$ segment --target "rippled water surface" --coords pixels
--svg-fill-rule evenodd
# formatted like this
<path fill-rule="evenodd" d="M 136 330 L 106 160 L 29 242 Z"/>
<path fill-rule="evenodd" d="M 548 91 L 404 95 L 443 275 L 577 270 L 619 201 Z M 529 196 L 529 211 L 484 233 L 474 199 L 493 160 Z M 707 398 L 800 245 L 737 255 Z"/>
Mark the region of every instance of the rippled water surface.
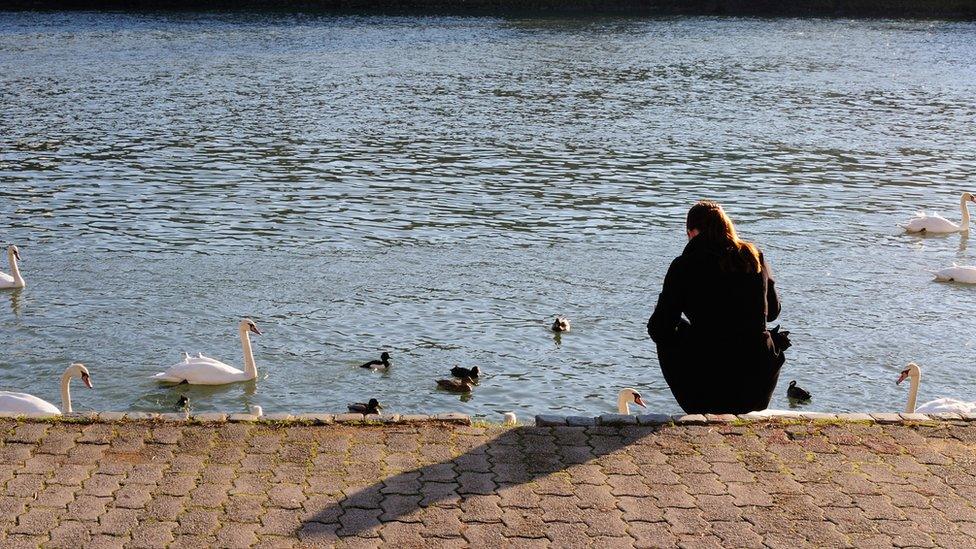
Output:
<path fill-rule="evenodd" d="M 849 20 L 376 18 L 242 15 L 157 15 L 0 13 L 0 241 L 20 244 L 27 289 L 0 293 L 0 385 L 58 402 L 57 377 L 70 360 L 90 365 L 96 390 L 74 390 L 76 409 L 169 411 L 182 393 L 197 410 L 241 411 L 251 402 L 271 411 L 333 411 L 375 395 L 393 412 L 464 411 L 498 421 L 500 412 L 612 412 L 619 387 L 636 386 L 656 411 L 677 412 L 644 329 L 665 271 L 683 245 L 683 214 L 694 199 L 723 201 L 744 236 L 759 243 L 772 263 L 785 306 L 781 321 L 795 336 L 773 405 L 786 408 L 785 385 L 794 378 L 815 395 L 811 410 L 901 410 L 907 390 L 893 383 L 904 363 L 915 359 L 926 369 L 919 401 L 943 396 L 976 399 L 976 288 L 934 283 L 925 269 L 976 262 L 976 245 L 956 236 L 921 238 L 900 234 L 897 224 L 923 208 L 959 220 L 959 192 L 976 189 L 976 24 Z M 241 364 L 236 324 L 246 314 L 266 332 L 254 341 L 260 381 L 218 388 L 159 387 L 147 379 L 188 350 Z M 455 364 L 479 365 L 487 374 L 469 399 L 437 390 L 434 381 Z M 394 356 L 389 374 L 355 367 L 383 350 Z M 559 339 L 546 329 L 555 313 L 571 317 L 574 330 Z"/>

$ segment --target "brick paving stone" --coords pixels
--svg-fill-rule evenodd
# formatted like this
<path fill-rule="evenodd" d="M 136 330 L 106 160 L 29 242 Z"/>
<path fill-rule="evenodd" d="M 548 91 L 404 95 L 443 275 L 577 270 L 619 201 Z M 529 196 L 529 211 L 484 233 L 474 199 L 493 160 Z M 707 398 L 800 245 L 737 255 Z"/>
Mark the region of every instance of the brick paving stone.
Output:
<path fill-rule="evenodd" d="M 792 423 L 751 421 L 746 424 L 498 428 L 386 424 L 382 426 L 213 423 L 209 425 L 118 421 L 85 425 L 0 419 L 0 529 L 3 547 L 44 543 L 53 547 L 228 547 L 327 546 L 452 547 L 456 546 L 727 547 L 976 546 L 976 477 L 967 466 L 976 459 L 976 423 Z"/>

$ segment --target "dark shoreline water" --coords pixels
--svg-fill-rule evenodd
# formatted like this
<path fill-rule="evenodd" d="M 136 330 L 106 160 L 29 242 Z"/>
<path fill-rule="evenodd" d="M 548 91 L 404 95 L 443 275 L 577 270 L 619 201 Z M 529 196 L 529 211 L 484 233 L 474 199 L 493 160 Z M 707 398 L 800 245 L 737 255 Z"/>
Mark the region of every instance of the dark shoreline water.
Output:
<path fill-rule="evenodd" d="M 976 0 L 797 0 L 789 2 L 770 0 L 464 0 L 395 0 L 380 2 L 373 0 L 214 0 L 207 2 L 205 8 L 196 0 L 9 0 L 0 5 L 0 11 L 43 10 L 225 11 L 302 11 L 349 15 L 362 14 L 499 15 L 539 16 L 560 15 L 635 15 L 656 16 L 679 15 L 793 17 L 900 18 L 976 20 Z"/>

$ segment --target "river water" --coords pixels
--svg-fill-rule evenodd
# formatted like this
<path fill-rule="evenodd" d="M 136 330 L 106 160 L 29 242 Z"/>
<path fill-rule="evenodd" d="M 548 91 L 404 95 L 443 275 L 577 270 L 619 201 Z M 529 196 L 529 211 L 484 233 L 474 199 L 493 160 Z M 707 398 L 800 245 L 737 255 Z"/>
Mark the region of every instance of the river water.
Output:
<path fill-rule="evenodd" d="M 958 235 L 925 238 L 902 235 L 897 225 L 924 208 L 958 221 L 960 192 L 976 190 L 976 24 L 947 22 L 690 18 L 540 19 L 179 14 L 1 13 L 0 29 L 0 241 L 19 244 L 27 289 L 0 293 L 0 386 L 58 401 L 57 378 L 71 360 L 89 364 L 96 389 L 74 386 L 75 409 L 171 411 L 182 393 L 199 410 L 336 411 L 351 401 L 377 397 L 393 412 L 463 411 L 497 421 L 503 411 L 597 414 L 613 410 L 616 390 L 630 385 L 641 391 L 653 411 L 677 412 L 644 329 L 668 264 L 684 245 L 683 214 L 694 200 L 705 197 L 723 202 L 744 236 L 760 245 L 773 265 L 784 307 L 781 322 L 794 338 L 773 405 L 786 408 L 785 385 L 793 378 L 815 395 L 808 411 L 902 410 L 908 390 L 893 383 L 906 362 L 914 359 L 925 368 L 919 402 L 938 397 L 976 398 L 976 288 L 933 282 L 926 269 L 976 262 L 976 246 Z M 147 377 L 198 350 L 241 366 L 237 321 L 249 314 L 266 334 L 253 340 L 260 381 L 216 388 L 158 386 Z M 456 364 L 480 366 L 486 375 L 469 399 L 437 390 L 435 380 Z M 386 349 L 395 364 L 387 374 L 356 367 Z M 547 328 L 556 313 L 573 319 L 573 331 L 556 339 Z"/>

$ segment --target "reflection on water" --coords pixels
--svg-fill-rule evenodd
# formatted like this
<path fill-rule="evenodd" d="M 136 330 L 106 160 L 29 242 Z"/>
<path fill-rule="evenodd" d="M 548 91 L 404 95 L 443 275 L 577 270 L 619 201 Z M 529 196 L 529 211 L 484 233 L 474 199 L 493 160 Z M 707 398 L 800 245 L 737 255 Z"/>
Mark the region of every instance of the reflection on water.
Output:
<path fill-rule="evenodd" d="M 644 329 L 664 273 L 684 243 L 683 214 L 698 197 L 720 200 L 771 261 L 784 300 L 783 324 L 795 340 L 783 378 L 796 379 L 816 396 L 811 409 L 902 409 L 906 394 L 892 381 L 909 359 L 927 367 L 921 398 L 955 396 L 971 384 L 975 321 L 967 308 L 973 289 L 932 283 L 925 269 L 976 262 L 963 237 L 922 238 L 900 235 L 897 226 L 920 208 L 949 215 L 976 175 L 973 23 L 682 18 L 636 19 L 351 18 L 310 16 L 57 14 L 0 13 L 0 240 L 20 244 L 28 286 L 0 312 L 1 385 L 56 400 L 56 377 L 71 360 L 88 363 L 99 386 L 79 398 L 78 408 L 168 410 L 185 394 L 194 410 L 343 411 L 347 403 L 377 397 L 393 412 L 465 411 L 498 420 L 500 412 L 612 412 L 619 387 L 636 386 L 654 410 L 676 411 Z M 243 315 L 253 317 L 267 335 L 254 341 L 259 382 L 218 388 L 155 385 L 147 377 L 198 348 L 233 364 L 241 361 L 234 328 Z M 436 390 L 436 381 L 455 365 L 480 366 L 487 376 L 467 399 Z M 366 372 L 356 366 L 388 349 L 397 359 L 389 373 Z M 553 335 L 547 328 L 556 311 L 573 319 L 573 332 Z M 781 387 L 774 405 L 788 406 Z"/>

